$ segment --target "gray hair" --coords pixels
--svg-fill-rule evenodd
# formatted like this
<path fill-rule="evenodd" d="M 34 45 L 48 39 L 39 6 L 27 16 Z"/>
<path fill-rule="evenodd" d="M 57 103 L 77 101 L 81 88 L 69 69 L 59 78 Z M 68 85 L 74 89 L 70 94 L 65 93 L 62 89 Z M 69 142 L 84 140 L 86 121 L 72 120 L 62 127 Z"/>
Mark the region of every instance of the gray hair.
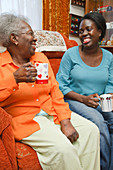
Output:
<path fill-rule="evenodd" d="M 22 16 L 17 16 L 13 14 L 3 13 L 5 14 L 1 14 L 0 17 L 0 45 L 1 43 L 4 47 L 8 47 L 8 46 L 10 42 L 10 35 L 12 34 L 19 35 L 21 32 L 21 24 L 19 24 L 23 21 L 27 22 L 28 21 L 27 18 L 26 18 Z"/>

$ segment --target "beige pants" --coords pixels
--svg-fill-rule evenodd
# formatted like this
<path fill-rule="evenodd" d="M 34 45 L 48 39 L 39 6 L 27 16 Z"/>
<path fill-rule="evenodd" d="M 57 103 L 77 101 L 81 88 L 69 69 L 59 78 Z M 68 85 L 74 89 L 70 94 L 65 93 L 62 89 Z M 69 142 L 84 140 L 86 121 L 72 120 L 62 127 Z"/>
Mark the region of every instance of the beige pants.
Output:
<path fill-rule="evenodd" d="M 99 131 L 95 124 L 94 124 L 88 120 L 72 112 L 71 119 L 71 121 L 74 127 L 75 127 L 79 134 L 79 139 L 75 142 L 72 144 L 67 138 L 61 131 L 59 125 L 55 125 L 53 121 L 53 117 L 51 116 L 37 116 L 33 119 L 36 121 L 40 124 L 41 129 L 28 137 L 22 139 L 22 142 L 29 145 L 36 151 L 41 165 L 43 169 L 44 170 L 100 170 L 100 153 L 99 142 L 100 140 Z"/>

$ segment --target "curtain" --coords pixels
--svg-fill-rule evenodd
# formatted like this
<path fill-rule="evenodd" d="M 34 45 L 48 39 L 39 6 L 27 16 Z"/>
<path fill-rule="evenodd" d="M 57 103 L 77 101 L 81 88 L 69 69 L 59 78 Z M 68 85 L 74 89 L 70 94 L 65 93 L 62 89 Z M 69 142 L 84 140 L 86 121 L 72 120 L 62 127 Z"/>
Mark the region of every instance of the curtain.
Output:
<path fill-rule="evenodd" d="M 22 15 L 28 18 L 29 23 L 31 26 L 33 30 L 42 30 L 42 0 L 0 0 L 0 14 L 2 13 L 9 12 L 7 13 L 12 13 L 16 15 Z"/>
<path fill-rule="evenodd" d="M 43 18 L 42 26 L 43 30 L 57 31 L 61 33 L 62 33 L 68 37 L 69 37 L 69 16 L 70 4 L 70 0 L 43 0 L 43 15 L 42 20 Z"/>

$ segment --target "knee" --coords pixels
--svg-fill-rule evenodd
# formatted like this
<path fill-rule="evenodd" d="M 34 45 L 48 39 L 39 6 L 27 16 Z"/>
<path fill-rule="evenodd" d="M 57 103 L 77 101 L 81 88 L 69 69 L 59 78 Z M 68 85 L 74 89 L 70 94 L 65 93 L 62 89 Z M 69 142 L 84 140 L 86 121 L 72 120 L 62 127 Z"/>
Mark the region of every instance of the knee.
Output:
<path fill-rule="evenodd" d="M 86 131 L 87 135 L 87 137 L 86 142 L 90 149 L 91 150 L 99 151 L 100 149 L 100 133 L 99 129 L 94 123 L 90 122 L 88 125 L 89 125 L 87 129 L 87 133 Z"/>
<path fill-rule="evenodd" d="M 93 133 L 99 135 L 100 131 L 99 133 L 99 129 L 97 125 L 93 123 L 92 126 L 91 131 L 92 129 Z"/>
<path fill-rule="evenodd" d="M 88 130 L 90 134 L 90 136 L 94 136 L 95 139 L 97 137 L 98 140 L 100 137 L 100 131 L 97 125 L 91 122 L 90 121 L 88 128 Z"/>
<path fill-rule="evenodd" d="M 101 134 L 104 134 L 108 132 L 108 126 L 106 121 L 104 120 L 98 120 L 94 122 L 97 126 L 98 127 Z"/>
<path fill-rule="evenodd" d="M 113 135 L 113 122 L 108 122 L 108 126 L 110 133 L 112 133 Z"/>
<path fill-rule="evenodd" d="M 56 155 L 61 155 L 59 156 L 64 157 L 64 155 L 67 156 L 65 155 L 69 156 L 74 155 L 71 153 L 76 152 L 75 148 L 73 146 L 70 141 L 66 142 L 64 140 L 64 142 L 57 144 L 59 143 L 56 144 L 54 150 L 55 148 Z"/>
<path fill-rule="evenodd" d="M 95 116 L 93 116 L 93 118 L 91 120 L 95 125 L 97 125 L 97 127 L 99 128 L 99 130 L 101 130 L 107 127 L 106 121 L 104 120 L 103 116 L 99 113 L 99 114 L 94 114 Z M 90 120 L 90 119 L 89 120 Z"/>

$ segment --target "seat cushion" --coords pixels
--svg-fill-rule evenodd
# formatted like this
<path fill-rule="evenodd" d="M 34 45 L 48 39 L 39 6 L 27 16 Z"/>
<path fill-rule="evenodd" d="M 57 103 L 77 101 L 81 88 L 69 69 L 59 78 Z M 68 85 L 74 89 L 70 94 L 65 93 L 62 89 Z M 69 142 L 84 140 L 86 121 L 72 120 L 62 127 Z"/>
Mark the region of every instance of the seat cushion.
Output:
<path fill-rule="evenodd" d="M 29 146 L 20 142 L 16 142 L 16 155 L 18 167 L 19 170 L 42 170 L 41 166 L 39 162 L 38 157 L 35 151 Z"/>

